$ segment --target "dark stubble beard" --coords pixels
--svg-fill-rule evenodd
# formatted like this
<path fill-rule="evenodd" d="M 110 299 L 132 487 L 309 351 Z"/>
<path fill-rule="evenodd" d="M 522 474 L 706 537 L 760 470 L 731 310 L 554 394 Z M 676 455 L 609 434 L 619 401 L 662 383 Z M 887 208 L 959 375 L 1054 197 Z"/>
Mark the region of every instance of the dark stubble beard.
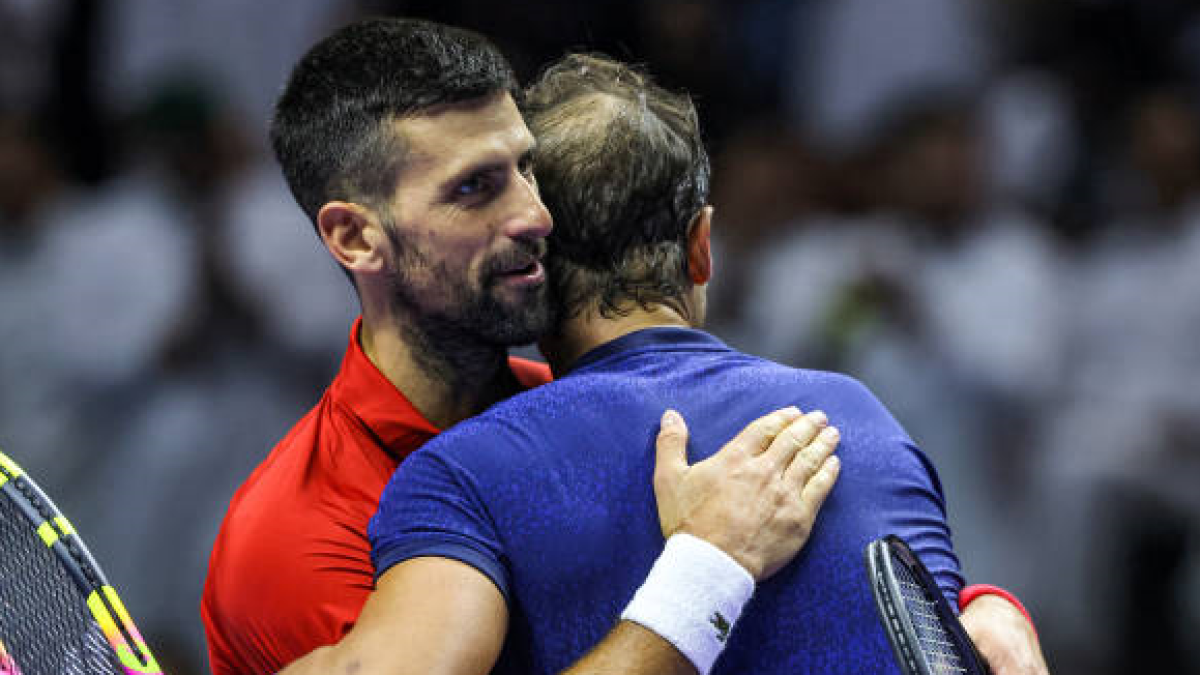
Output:
<path fill-rule="evenodd" d="M 503 353 L 507 347 L 532 343 L 553 326 L 553 317 L 547 282 L 524 290 L 515 300 L 503 301 L 495 288 L 499 278 L 489 276 L 481 280 L 457 280 L 443 263 L 436 263 L 407 243 L 394 227 L 386 227 L 396 254 L 390 281 L 390 298 L 397 316 L 406 317 L 405 331 L 407 340 L 427 357 L 460 368 L 471 366 L 463 360 L 476 360 L 490 354 Z M 446 298 L 442 308 L 433 312 L 424 308 L 421 296 L 427 289 Z M 441 285 L 435 288 L 419 288 L 415 281 L 419 276 Z"/>

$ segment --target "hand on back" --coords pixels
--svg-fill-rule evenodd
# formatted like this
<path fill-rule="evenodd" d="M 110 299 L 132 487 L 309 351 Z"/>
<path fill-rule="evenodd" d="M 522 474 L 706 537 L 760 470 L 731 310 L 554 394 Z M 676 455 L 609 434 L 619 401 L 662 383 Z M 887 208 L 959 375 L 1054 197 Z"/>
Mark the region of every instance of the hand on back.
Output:
<path fill-rule="evenodd" d="M 653 479 L 663 537 L 682 531 L 710 542 L 735 559 L 758 581 L 766 579 L 791 560 L 806 543 L 820 507 L 836 481 L 841 464 L 833 453 L 840 435 L 819 410 L 805 414 L 793 407 L 776 411 L 755 420 L 714 455 L 689 467 L 686 456 L 688 432 L 685 422 L 673 410 L 665 413 L 657 441 L 657 463 Z"/>

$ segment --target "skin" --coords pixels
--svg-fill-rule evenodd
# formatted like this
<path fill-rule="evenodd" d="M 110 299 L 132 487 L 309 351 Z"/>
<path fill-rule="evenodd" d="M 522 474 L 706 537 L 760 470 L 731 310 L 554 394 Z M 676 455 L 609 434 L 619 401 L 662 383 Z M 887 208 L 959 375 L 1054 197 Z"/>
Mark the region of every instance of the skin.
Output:
<path fill-rule="evenodd" d="M 1012 604 L 999 596 L 985 595 L 977 598 L 969 605 L 960 617 L 964 627 L 993 673 L 997 675 L 1049 675 L 1048 666 L 1033 627 L 1021 612 Z"/>
<path fill-rule="evenodd" d="M 353 202 L 329 202 L 319 213 L 318 229 L 330 253 L 354 276 L 363 308 L 363 349 L 374 364 L 434 423 L 446 427 L 517 391 L 500 340 L 524 329 L 535 335 L 544 329 L 544 273 L 538 260 L 551 225 L 527 161 L 534 142 L 510 97 L 501 95 L 459 105 L 447 106 L 393 123 L 409 154 L 392 200 L 377 209 Z M 686 427 L 667 418 L 659 436 L 655 486 L 664 533 L 687 532 L 719 546 L 760 580 L 782 567 L 805 543 L 818 509 L 836 480 L 839 465 L 832 453 L 839 438 L 821 414 L 788 409 L 759 418 L 709 460 L 688 467 L 684 458 Z M 338 644 L 318 649 L 285 669 L 283 673 L 401 673 L 485 675 L 496 661 L 507 629 L 508 611 L 500 591 L 480 571 L 453 560 L 420 557 L 397 565 L 381 576 L 355 627 Z M 586 314 L 544 348 L 556 370 L 597 345 L 646 326 L 699 324 L 704 315 L 704 286 L 711 275 L 710 232 L 712 209 L 705 208 L 693 224 L 689 241 L 689 268 L 695 285 L 686 318 L 667 307 L 638 308 L 615 322 Z M 604 672 L 694 674 L 692 663 L 660 637 L 634 624 L 623 622 L 567 672 L 576 675 Z M 505 335 L 493 335 L 462 306 L 478 308 L 482 300 L 513 320 Z M 996 622 L 997 632 L 1011 634 L 1011 628 Z M 522 326 L 518 316 L 534 317 Z M 995 671 L 1000 675 L 1028 671 Z"/>

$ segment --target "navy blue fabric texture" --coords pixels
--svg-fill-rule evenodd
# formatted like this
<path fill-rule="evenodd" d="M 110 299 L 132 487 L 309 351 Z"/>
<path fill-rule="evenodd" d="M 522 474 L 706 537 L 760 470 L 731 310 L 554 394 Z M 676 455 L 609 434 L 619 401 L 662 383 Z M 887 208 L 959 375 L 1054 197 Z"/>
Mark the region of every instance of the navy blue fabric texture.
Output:
<path fill-rule="evenodd" d="M 963 582 L 950 539 L 941 487 L 932 465 L 878 400 L 861 383 L 840 374 L 794 369 L 738 352 L 704 332 L 679 328 L 652 328 L 627 335 L 590 352 L 564 377 L 508 400 L 436 437 L 403 463 L 384 492 L 370 531 L 377 574 L 412 556 L 444 556 L 467 562 L 492 579 L 505 595 L 510 609 L 510 633 L 495 673 L 554 673 L 570 665 L 606 635 L 662 550 L 662 542 L 651 481 L 660 416 L 667 407 L 679 410 L 690 427 L 689 461 L 708 458 L 752 420 L 775 409 L 794 404 L 803 411 L 822 409 L 840 430 L 841 476 L 818 518 L 809 541 L 796 560 L 757 588 L 713 673 L 858 673 L 875 675 L 898 672 L 876 615 L 864 568 L 864 549 L 870 540 L 892 533 L 902 536 L 929 567 L 952 605 Z"/>

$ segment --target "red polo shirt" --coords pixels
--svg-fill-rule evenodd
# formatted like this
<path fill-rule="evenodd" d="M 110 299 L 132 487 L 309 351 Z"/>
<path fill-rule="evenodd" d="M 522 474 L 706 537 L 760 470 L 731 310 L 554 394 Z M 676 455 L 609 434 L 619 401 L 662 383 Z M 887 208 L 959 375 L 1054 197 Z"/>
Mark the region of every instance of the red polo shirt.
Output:
<path fill-rule="evenodd" d="M 401 461 L 438 431 L 370 361 L 360 347 L 361 320 L 356 323 L 339 373 L 318 404 L 290 430 L 235 494 L 214 545 L 201 605 L 212 670 L 215 675 L 249 675 L 273 673 L 319 646 L 335 643 L 352 627 L 374 583 L 367 530 L 382 490 Z M 532 387 L 550 380 L 546 365 L 510 358 L 510 366 L 522 386 Z"/>

